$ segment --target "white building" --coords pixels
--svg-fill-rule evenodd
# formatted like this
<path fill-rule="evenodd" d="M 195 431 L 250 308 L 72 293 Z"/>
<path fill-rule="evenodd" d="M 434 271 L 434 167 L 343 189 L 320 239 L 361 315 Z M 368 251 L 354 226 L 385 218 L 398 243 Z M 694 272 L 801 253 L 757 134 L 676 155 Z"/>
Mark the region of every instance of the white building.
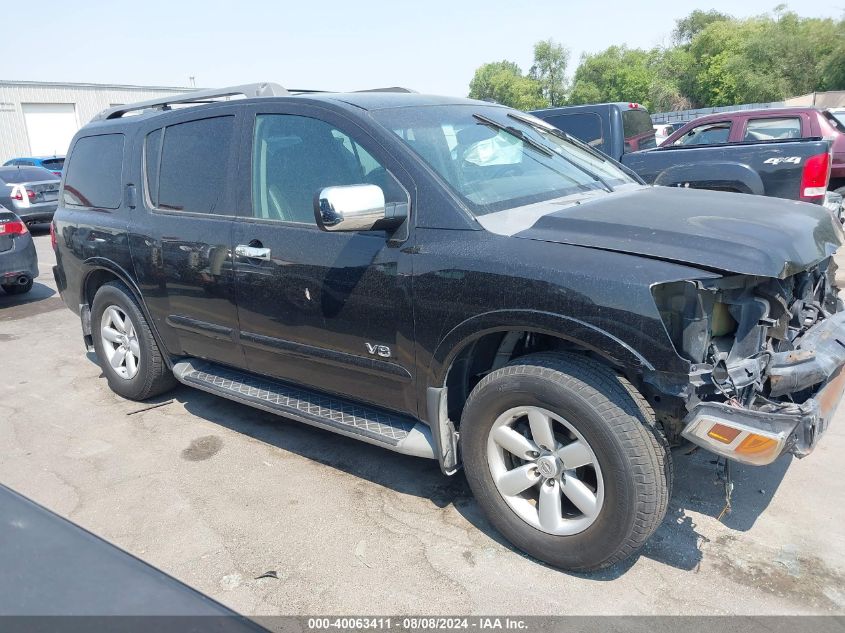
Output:
<path fill-rule="evenodd" d="M 74 134 L 94 116 L 99 112 L 109 107 L 190 91 L 190 88 L 91 84 L 0 80 L 0 164 L 13 157 L 64 155 Z"/>

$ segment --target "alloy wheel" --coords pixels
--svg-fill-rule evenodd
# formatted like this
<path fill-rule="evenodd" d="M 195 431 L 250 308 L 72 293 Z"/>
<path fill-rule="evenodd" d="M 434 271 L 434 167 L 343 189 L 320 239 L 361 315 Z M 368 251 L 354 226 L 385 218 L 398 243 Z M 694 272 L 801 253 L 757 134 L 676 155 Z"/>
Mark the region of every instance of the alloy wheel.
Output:
<path fill-rule="evenodd" d="M 601 470 L 595 454 L 585 438 L 564 418 L 540 407 L 524 406 L 510 409 L 498 417 L 490 430 L 487 447 L 487 460 L 494 483 L 508 506 L 524 521 L 543 532 L 556 535 L 572 535 L 584 531 L 596 520 L 603 506 L 604 488 Z"/>
<path fill-rule="evenodd" d="M 101 341 L 109 364 L 118 376 L 130 381 L 138 372 L 140 361 L 140 348 L 134 324 L 123 309 L 115 305 L 111 305 L 104 311 L 101 321 Z"/>

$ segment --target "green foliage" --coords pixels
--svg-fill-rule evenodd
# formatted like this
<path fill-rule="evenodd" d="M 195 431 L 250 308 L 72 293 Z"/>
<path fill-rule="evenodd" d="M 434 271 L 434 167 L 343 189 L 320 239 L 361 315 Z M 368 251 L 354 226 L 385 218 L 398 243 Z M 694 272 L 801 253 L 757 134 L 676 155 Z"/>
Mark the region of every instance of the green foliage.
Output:
<path fill-rule="evenodd" d="M 529 76 L 540 83 L 542 94 L 549 106 L 559 106 L 565 103 L 567 86 L 566 77 L 566 71 L 570 54 L 567 48 L 549 39 L 538 42 L 534 45 L 534 63 L 529 72 Z"/>
<path fill-rule="evenodd" d="M 696 10 L 678 21 L 672 35 L 674 46 L 647 50 L 615 45 L 597 53 L 583 55 L 569 86 L 566 79 L 569 50 L 550 39 L 534 45 L 534 63 L 526 77 L 515 63 L 506 61 L 482 65 L 470 85 L 470 96 L 492 100 L 523 109 L 555 105 L 621 101 L 636 101 L 655 111 L 776 101 L 814 91 L 845 90 L 845 19 L 804 18 L 778 4 L 771 14 L 744 19 L 738 19 L 714 10 Z"/>
<path fill-rule="evenodd" d="M 469 98 L 492 101 L 523 110 L 528 110 L 545 107 L 547 103 L 542 94 L 542 86 L 540 82 L 524 75 L 516 63 L 505 60 L 499 62 L 487 63 L 478 68 L 470 84 Z"/>
<path fill-rule="evenodd" d="M 845 21 L 836 22 L 830 19 L 802 18 L 792 12 L 784 12 L 776 18 L 764 16 L 742 20 L 724 20 L 711 23 L 698 33 L 685 47 L 690 56 L 690 65 L 681 86 L 695 106 L 713 106 L 775 101 L 814 91 L 845 88 L 841 70 L 845 43 Z"/>
<path fill-rule="evenodd" d="M 686 58 L 683 52 L 656 48 L 648 51 L 640 49 L 630 49 L 624 46 L 613 46 L 597 54 L 582 56 L 581 62 L 575 73 L 572 89 L 568 101 L 573 104 L 620 101 L 641 103 L 651 110 L 676 109 L 687 107 L 689 103 L 681 93 L 675 79 L 682 67 Z"/>
<path fill-rule="evenodd" d="M 673 41 L 678 45 L 688 44 L 695 37 L 711 24 L 720 21 L 731 21 L 732 17 L 715 10 L 704 11 L 700 10 L 694 10 L 688 17 L 676 20 L 676 26 L 672 34 Z"/>

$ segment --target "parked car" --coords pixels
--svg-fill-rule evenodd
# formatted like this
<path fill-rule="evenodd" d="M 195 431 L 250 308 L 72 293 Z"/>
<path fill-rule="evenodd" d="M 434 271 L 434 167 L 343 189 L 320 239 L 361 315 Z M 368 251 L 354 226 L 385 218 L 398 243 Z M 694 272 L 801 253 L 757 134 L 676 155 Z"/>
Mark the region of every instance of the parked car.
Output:
<path fill-rule="evenodd" d="M 707 145 L 729 143 L 750 143 L 791 139 L 821 137 L 832 141 L 831 174 L 829 184 L 830 189 L 845 193 L 845 126 L 832 112 L 812 107 L 796 107 L 753 110 L 744 110 L 714 114 L 698 118 L 689 122 L 670 136 L 666 141 L 667 146 Z"/>
<path fill-rule="evenodd" d="M 95 352 L 111 389 L 127 399 L 142 400 L 183 384 L 401 453 L 437 460 L 446 475 L 462 467 L 481 508 L 494 526 L 519 548 L 553 565 L 574 571 L 610 566 L 637 551 L 663 521 L 674 471 L 669 445 L 689 441 L 728 459 L 763 466 L 786 454 L 805 456 L 818 444 L 840 399 L 845 375 L 845 315 L 833 284 L 832 254 L 842 242 L 842 229 L 822 207 L 761 197 L 644 185 L 611 160 L 529 114 L 479 101 L 394 92 L 292 94 L 270 83 L 169 98 L 184 105 L 239 93 L 251 98 L 172 108 L 166 99 L 107 109 L 73 137 L 55 223 L 56 284 L 66 305 L 80 316 L 84 343 Z"/>
<path fill-rule="evenodd" d="M 621 103 L 551 108 L 532 112 L 539 118 L 598 149 L 634 172 L 647 183 L 666 186 L 696 188 L 755 194 L 823 204 L 836 213 L 837 205 L 826 195 L 830 181 L 831 140 L 794 138 L 735 142 L 728 133 L 726 123 L 708 124 L 698 132 L 701 142 L 675 144 L 673 139 L 677 139 L 690 124 L 674 133 L 659 148 L 641 151 L 645 147 L 654 147 L 654 142 L 643 136 L 645 121 L 650 119 L 644 107 Z"/>
<path fill-rule="evenodd" d="M 36 249 L 31 236 L 24 222 L 16 215 L 4 207 L 0 207 L 0 285 L 7 294 L 21 294 L 31 291 L 34 280 L 38 275 L 38 263 Z"/>
<path fill-rule="evenodd" d="M 28 225 L 40 222 L 48 222 L 52 219 L 57 203 L 60 181 L 53 173 L 40 167 L 5 167 L 0 167 L 0 204 L 13 211 Z"/>
<path fill-rule="evenodd" d="M 27 166 L 40 167 L 52 172 L 56 176 L 61 177 L 65 158 L 64 156 L 52 156 L 48 157 L 28 157 L 14 158 L 7 161 L 3 166 Z"/>
<path fill-rule="evenodd" d="M 831 108 L 827 110 L 837 119 L 841 125 L 845 126 L 845 108 Z"/>
<path fill-rule="evenodd" d="M 675 125 L 670 123 L 662 123 L 658 124 L 654 124 L 653 128 L 655 131 L 655 141 L 658 146 L 666 140 L 676 129 Z"/>

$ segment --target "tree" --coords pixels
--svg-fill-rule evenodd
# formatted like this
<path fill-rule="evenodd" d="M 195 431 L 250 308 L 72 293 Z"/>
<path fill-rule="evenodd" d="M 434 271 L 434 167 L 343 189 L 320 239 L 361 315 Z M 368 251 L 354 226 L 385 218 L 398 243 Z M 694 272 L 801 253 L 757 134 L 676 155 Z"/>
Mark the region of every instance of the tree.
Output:
<path fill-rule="evenodd" d="M 669 59 L 661 49 L 654 49 L 647 51 L 640 49 L 630 49 L 624 46 L 612 46 L 598 53 L 582 55 L 580 64 L 575 73 L 569 101 L 574 104 L 605 102 L 632 101 L 641 103 L 650 109 L 667 106 L 675 106 L 682 101 L 669 69 Z"/>
<path fill-rule="evenodd" d="M 530 110 L 544 107 L 548 105 L 542 94 L 542 85 L 537 81 L 524 75 L 518 65 L 510 61 L 505 60 L 484 64 L 477 69 L 470 84 L 469 97 L 477 99 L 492 101 L 522 110 Z"/>
<path fill-rule="evenodd" d="M 689 53 L 690 67 L 681 82 L 682 89 L 696 106 L 713 106 L 776 101 L 817 90 L 829 90 L 845 87 L 845 79 L 841 70 L 845 49 L 842 43 L 845 32 L 845 21 L 836 22 L 830 19 L 802 18 L 793 12 L 784 12 L 781 8 L 776 19 L 770 16 L 762 16 L 741 20 L 732 19 L 712 22 L 694 36 L 685 49 Z"/>
<path fill-rule="evenodd" d="M 566 48 L 550 39 L 534 45 L 534 63 L 526 77 L 515 63 L 506 61 L 483 65 L 477 70 L 470 87 L 470 95 L 525 109 L 553 105 L 622 101 L 638 101 L 654 112 L 698 107 L 779 101 L 808 92 L 845 89 L 845 19 L 805 18 L 779 4 L 770 14 L 743 19 L 738 19 L 714 10 L 697 10 L 677 21 L 673 34 L 673 46 L 648 50 L 613 46 L 597 53 L 583 55 L 569 87 L 565 77 L 569 54 Z"/>
<path fill-rule="evenodd" d="M 711 24 L 716 22 L 734 20 L 731 16 L 715 10 L 704 11 L 700 10 L 694 10 L 688 17 L 676 20 L 676 26 L 672 34 L 672 39 L 676 45 L 688 44 L 697 35 Z"/>
<path fill-rule="evenodd" d="M 540 83 L 542 94 L 549 106 L 559 106 L 565 104 L 566 94 L 566 71 L 570 54 L 569 50 L 560 44 L 555 43 L 551 38 L 534 44 L 534 63 L 529 71 L 529 77 Z"/>

